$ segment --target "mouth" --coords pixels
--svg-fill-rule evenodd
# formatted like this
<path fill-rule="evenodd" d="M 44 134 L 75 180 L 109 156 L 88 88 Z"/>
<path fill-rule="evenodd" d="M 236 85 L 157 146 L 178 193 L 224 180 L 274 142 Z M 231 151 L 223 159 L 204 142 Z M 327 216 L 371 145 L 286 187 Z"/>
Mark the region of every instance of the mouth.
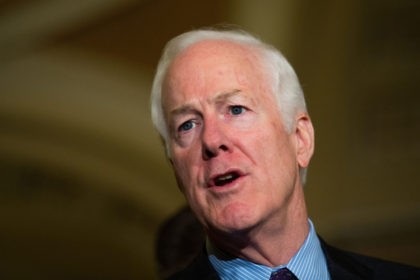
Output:
<path fill-rule="evenodd" d="M 212 185 L 219 187 L 225 186 L 233 182 L 241 176 L 241 175 L 239 172 L 235 171 L 230 171 L 232 172 L 227 172 L 227 173 L 215 176 L 212 180 Z"/>

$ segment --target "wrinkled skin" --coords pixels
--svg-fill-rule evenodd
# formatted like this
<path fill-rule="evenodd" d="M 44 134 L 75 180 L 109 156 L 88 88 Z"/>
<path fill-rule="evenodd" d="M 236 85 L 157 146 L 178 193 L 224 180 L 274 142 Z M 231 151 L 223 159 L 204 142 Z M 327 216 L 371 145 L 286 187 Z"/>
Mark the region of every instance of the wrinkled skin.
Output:
<path fill-rule="evenodd" d="M 169 128 L 169 146 L 172 162 L 179 185 L 191 207 L 211 235 L 229 234 L 239 232 L 262 231 L 266 232 L 282 230 L 293 221 L 307 220 L 302 187 L 299 176 L 299 168 L 307 166 L 313 151 L 313 130 L 309 117 L 303 113 L 296 116 L 295 128 L 290 134 L 285 128 L 269 84 L 269 78 L 254 51 L 247 47 L 224 41 L 204 41 L 191 46 L 178 55 L 169 68 L 163 86 L 163 105 L 165 117 Z"/>

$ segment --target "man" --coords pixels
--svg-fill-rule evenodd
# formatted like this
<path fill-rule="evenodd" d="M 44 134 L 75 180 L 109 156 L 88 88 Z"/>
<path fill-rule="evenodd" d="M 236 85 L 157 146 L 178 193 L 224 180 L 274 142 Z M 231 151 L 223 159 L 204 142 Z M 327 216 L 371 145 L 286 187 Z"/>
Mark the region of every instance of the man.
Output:
<path fill-rule="evenodd" d="M 412 279 L 420 276 L 417 269 L 342 252 L 330 247 L 317 237 L 314 227 L 307 215 L 303 188 L 307 168 L 314 150 L 314 132 L 300 85 L 292 67 L 278 51 L 246 33 L 238 31 L 199 30 L 185 33 L 171 40 L 167 45 L 158 66 L 152 90 L 152 120 L 163 139 L 180 188 L 191 208 L 204 228 L 208 237 L 206 248 L 196 261 L 184 270 L 174 275 L 172 279 Z"/>

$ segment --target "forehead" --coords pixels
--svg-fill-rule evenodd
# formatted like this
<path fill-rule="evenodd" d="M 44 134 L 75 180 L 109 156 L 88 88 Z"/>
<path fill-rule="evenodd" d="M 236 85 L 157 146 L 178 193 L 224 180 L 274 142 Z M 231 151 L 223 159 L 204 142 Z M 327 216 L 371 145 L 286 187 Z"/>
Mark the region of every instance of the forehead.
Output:
<path fill-rule="evenodd" d="M 183 50 L 176 56 L 171 66 L 178 65 L 182 62 L 189 61 L 193 61 L 195 57 L 204 61 L 207 57 L 210 61 L 215 58 L 229 58 L 240 57 L 244 58 L 248 57 L 253 56 L 253 59 L 256 59 L 256 48 L 249 45 L 241 44 L 236 42 L 224 40 L 220 39 L 221 40 L 206 40 L 194 43 Z"/>
<path fill-rule="evenodd" d="M 262 88 L 268 86 L 268 76 L 260 57 L 259 53 L 254 47 L 241 45 L 233 42 L 218 40 L 212 41 L 204 41 L 194 44 L 183 51 L 177 56 L 169 67 L 163 84 L 162 95 L 163 105 L 166 109 L 170 105 L 174 105 L 202 97 L 206 98 L 226 92 L 239 91 L 247 90 L 248 93 L 261 94 Z"/>

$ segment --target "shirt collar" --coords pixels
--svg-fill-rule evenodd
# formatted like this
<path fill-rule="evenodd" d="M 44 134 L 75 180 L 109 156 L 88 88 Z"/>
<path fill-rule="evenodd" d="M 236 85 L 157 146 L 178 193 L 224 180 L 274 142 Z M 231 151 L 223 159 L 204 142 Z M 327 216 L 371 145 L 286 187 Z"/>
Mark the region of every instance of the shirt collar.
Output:
<path fill-rule="evenodd" d="M 228 257 L 227 255 L 211 245 L 208 246 L 208 258 L 222 280 L 241 279 L 269 279 L 272 272 L 284 267 L 286 267 L 296 275 L 298 279 L 302 280 L 311 279 L 329 280 L 330 278 L 325 257 L 323 252 L 312 222 L 308 219 L 309 227 L 309 233 L 303 244 L 299 250 L 286 265 L 273 268 L 255 263 L 242 259 Z"/>

